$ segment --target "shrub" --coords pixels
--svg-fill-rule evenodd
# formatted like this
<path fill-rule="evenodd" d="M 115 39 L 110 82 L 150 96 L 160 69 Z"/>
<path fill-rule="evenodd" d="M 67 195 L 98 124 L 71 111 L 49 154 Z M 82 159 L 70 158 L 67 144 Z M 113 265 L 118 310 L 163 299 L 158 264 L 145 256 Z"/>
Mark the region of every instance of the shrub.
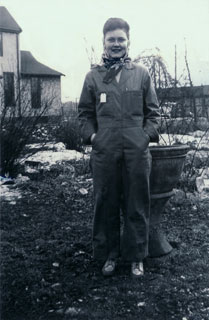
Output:
<path fill-rule="evenodd" d="M 23 86 L 21 90 L 19 95 L 17 95 L 15 104 L 18 108 L 13 106 L 9 107 L 4 104 L 0 104 L 0 117 L 1 121 L 0 132 L 1 137 L 0 152 L 0 171 L 1 175 L 9 174 L 12 178 L 16 175 L 18 167 L 19 167 L 18 160 L 23 153 L 25 149 L 26 144 L 28 144 L 32 138 L 34 133 L 38 130 L 38 125 L 43 116 L 47 114 L 48 111 L 51 107 L 54 100 L 56 96 L 50 93 L 47 97 L 47 94 L 42 101 L 41 105 L 36 108 L 32 108 L 30 99 L 28 99 L 28 92 L 27 88 Z M 3 96 L 4 95 L 0 94 L 0 101 L 3 100 Z"/>
<path fill-rule="evenodd" d="M 168 119 L 164 118 L 161 118 L 160 133 L 175 134 L 182 134 L 184 135 L 190 132 L 194 131 L 194 122 L 193 118 L 172 118 Z"/>
<path fill-rule="evenodd" d="M 55 136 L 56 142 L 62 142 L 65 144 L 66 148 L 67 149 L 79 151 L 79 152 L 84 151 L 82 140 L 80 133 L 78 121 L 78 119 L 74 117 L 70 118 L 62 118 L 61 121 L 57 127 L 55 131 Z"/>
<path fill-rule="evenodd" d="M 18 158 L 23 154 L 25 147 L 30 141 L 33 132 L 37 130 L 38 123 L 39 117 L 23 117 L 19 118 L 15 117 L 5 118 L 1 126 L 1 142 L 0 149 L 1 155 L 0 159 L 1 169 L 1 175 L 5 175 L 7 172 L 11 176 L 15 176 L 17 172 L 19 166 L 18 162 Z"/>

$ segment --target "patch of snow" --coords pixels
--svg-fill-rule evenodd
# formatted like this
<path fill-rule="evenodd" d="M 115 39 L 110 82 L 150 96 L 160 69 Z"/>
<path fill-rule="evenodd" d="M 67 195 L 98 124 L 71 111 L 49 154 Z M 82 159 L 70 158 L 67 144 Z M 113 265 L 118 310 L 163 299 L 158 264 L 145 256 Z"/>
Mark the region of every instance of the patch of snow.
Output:
<path fill-rule="evenodd" d="M 36 153 L 32 155 L 27 158 L 27 161 L 34 161 L 39 162 L 43 165 L 45 166 L 50 165 L 48 166 L 64 161 L 75 160 L 79 160 L 83 158 L 87 158 L 87 156 L 82 153 L 78 152 L 74 150 L 67 150 L 59 151 L 47 150 L 45 151 L 39 151 Z M 21 159 L 20 162 L 23 163 L 24 163 L 26 159 Z"/>
<path fill-rule="evenodd" d="M 58 144 L 57 142 L 54 146 L 55 151 L 61 151 L 66 150 L 66 148 L 64 144 L 65 143 L 60 142 Z"/>
<path fill-rule="evenodd" d="M 15 179 L 14 180 L 16 184 L 19 184 L 24 183 L 30 180 L 31 179 L 27 176 L 22 176 L 22 174 L 18 174 L 17 178 Z"/>
<path fill-rule="evenodd" d="M 0 198 L 10 202 L 10 204 L 16 204 L 16 201 L 14 200 L 22 198 L 20 191 L 16 187 L 14 190 L 14 185 L 11 186 L 9 183 L 9 185 L 5 184 L 5 186 L 3 183 L 12 181 L 15 185 L 15 187 L 30 180 L 30 178 L 26 176 L 21 176 L 23 175 L 19 174 L 16 179 L 6 178 L 4 178 L 0 179 L 0 187 L 1 185 L 0 194 Z"/>
<path fill-rule="evenodd" d="M 209 136 L 209 131 L 205 133 L 205 131 L 204 131 L 199 130 L 195 131 L 191 134 L 195 137 L 200 137 L 200 139 L 203 135 L 208 136 Z"/>
<path fill-rule="evenodd" d="M 159 144 L 162 145 L 168 145 L 176 143 L 180 143 L 184 144 L 189 143 L 195 143 L 193 142 L 199 143 L 198 138 L 194 138 L 194 137 L 190 135 L 173 134 L 167 135 L 169 134 L 161 134 Z"/>
<path fill-rule="evenodd" d="M 49 142 L 47 143 L 40 143 L 28 144 L 26 147 L 29 149 L 40 149 L 44 147 L 44 148 L 49 150 L 54 149 L 52 150 L 59 151 L 66 150 L 66 148 L 64 144 L 64 143 L 61 142 L 57 143 L 53 143 Z"/>
<path fill-rule="evenodd" d="M 202 134 L 198 133 L 197 135 L 197 130 L 196 132 L 188 134 L 183 135 L 181 134 L 165 134 L 165 133 L 160 135 L 159 145 L 170 145 L 178 143 L 191 145 L 191 144 L 196 148 L 200 149 L 209 150 L 208 136 L 206 135 L 204 131 L 200 131 L 201 133 Z"/>
<path fill-rule="evenodd" d="M 13 188 L 12 190 L 6 185 L 1 185 L 0 195 L 0 199 L 1 198 L 7 201 L 12 202 L 16 200 L 17 199 L 23 198 L 22 197 L 20 193 L 17 189 L 14 190 Z M 10 204 L 14 204 L 16 203 L 12 203 Z"/>
<path fill-rule="evenodd" d="M 196 178 L 196 183 L 197 189 L 199 193 L 205 192 L 209 192 L 209 167 L 208 167 L 206 168 L 202 171 L 202 172 L 201 176 Z"/>
<path fill-rule="evenodd" d="M 6 183 L 4 182 L 9 182 L 13 181 L 13 179 L 9 177 L 6 177 L 0 176 L 0 185 Z"/>
<path fill-rule="evenodd" d="M 25 166 L 25 173 L 39 173 L 39 170 L 28 167 L 30 166 Z"/>

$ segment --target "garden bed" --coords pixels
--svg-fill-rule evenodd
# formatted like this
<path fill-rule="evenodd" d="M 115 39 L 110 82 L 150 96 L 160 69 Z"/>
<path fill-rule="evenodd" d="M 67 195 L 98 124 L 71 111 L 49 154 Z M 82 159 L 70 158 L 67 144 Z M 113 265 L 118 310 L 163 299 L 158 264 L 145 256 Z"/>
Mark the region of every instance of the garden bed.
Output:
<path fill-rule="evenodd" d="M 56 165 L 49 170 L 18 186 L 22 196 L 12 202 L 5 200 L 1 200 L 1 270 L 2 274 L 1 287 L 1 320 L 27 320 L 76 319 L 107 320 L 111 319 L 176 320 L 205 320 L 209 318 L 209 276 L 208 272 L 209 258 L 209 199 L 200 199 L 196 192 L 180 200 L 175 197 L 171 199 L 166 207 L 162 225 L 163 229 L 174 248 L 170 255 L 155 259 L 147 258 L 145 262 L 145 276 L 138 280 L 132 280 L 130 276 L 130 265 L 119 261 L 118 269 L 115 276 L 107 279 L 101 275 L 101 266 L 92 260 L 91 235 L 91 227 L 93 212 L 93 195 L 92 178 L 82 161 L 72 162 L 68 170 L 61 165 Z M 10 188 L 16 189 L 11 184 Z"/>

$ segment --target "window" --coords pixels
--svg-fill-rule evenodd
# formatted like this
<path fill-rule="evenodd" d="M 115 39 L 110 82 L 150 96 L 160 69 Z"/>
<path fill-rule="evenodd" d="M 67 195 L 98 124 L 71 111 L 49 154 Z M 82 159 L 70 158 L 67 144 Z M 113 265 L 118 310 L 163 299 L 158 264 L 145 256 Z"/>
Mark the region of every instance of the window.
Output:
<path fill-rule="evenodd" d="M 3 33 L 0 32 L 0 56 L 3 56 Z"/>
<path fill-rule="evenodd" d="M 32 108 L 40 108 L 41 106 L 41 85 L 40 78 L 34 77 L 35 78 L 31 78 L 31 102 Z"/>
<path fill-rule="evenodd" d="M 10 72 L 5 72 L 4 74 L 3 72 L 4 84 L 4 96 L 5 106 L 15 106 L 15 98 L 14 81 L 14 73 Z"/>

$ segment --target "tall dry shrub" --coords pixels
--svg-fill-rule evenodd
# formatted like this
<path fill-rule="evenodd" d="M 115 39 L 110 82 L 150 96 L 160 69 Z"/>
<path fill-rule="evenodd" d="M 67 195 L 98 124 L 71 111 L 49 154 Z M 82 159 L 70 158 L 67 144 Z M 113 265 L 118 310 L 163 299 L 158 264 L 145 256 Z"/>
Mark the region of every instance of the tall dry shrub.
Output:
<path fill-rule="evenodd" d="M 42 99 L 41 104 L 34 109 L 31 108 L 31 102 L 27 88 L 22 86 L 15 100 L 14 106 L 9 107 L 5 106 L 4 101 L 4 97 L 3 84 L 1 84 L 1 88 L 0 92 L 1 98 L 0 97 L 1 105 L 1 112 L 0 116 L 1 118 L 0 133 L 1 137 L 0 150 L 0 174 L 4 176 L 6 174 L 12 177 L 16 175 L 19 165 L 18 160 L 23 152 L 25 147 L 30 140 L 33 134 L 37 129 L 40 121 L 43 116 L 46 115 L 52 104 L 55 98 L 55 94 L 51 94 Z"/>

